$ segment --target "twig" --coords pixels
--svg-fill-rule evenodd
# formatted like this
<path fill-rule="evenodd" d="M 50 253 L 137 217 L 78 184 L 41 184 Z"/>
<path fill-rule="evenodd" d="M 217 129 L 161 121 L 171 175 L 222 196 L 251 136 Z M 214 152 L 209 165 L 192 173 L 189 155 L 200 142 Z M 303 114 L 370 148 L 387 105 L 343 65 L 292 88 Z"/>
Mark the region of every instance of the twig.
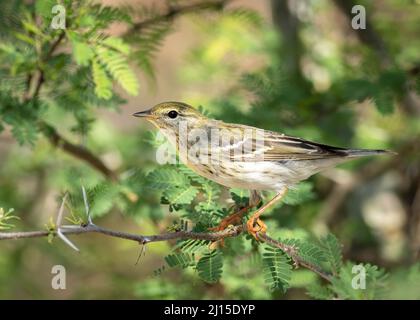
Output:
<path fill-rule="evenodd" d="M 89 224 L 85 226 L 64 226 L 60 229 L 63 235 L 77 235 L 89 233 L 98 233 L 112 237 L 135 241 L 142 245 L 153 242 L 157 242 L 178 239 L 192 239 L 212 241 L 216 241 L 231 237 L 235 237 L 246 231 L 246 225 L 240 225 L 218 232 L 207 233 L 186 231 L 173 232 L 147 236 L 117 231 L 105 228 L 93 224 Z M 327 281 L 331 281 L 332 275 L 301 259 L 298 254 L 298 248 L 293 247 L 271 238 L 265 234 L 257 234 L 260 239 L 269 245 L 280 249 L 290 256 L 296 266 L 302 266 L 316 273 Z M 46 230 L 44 231 L 12 232 L 0 232 L 0 240 L 18 239 L 44 237 L 48 236 L 50 232 Z"/>
<path fill-rule="evenodd" d="M 298 253 L 300 249 L 290 245 L 287 245 L 281 242 L 269 237 L 265 234 L 257 233 L 258 238 L 266 243 L 271 246 L 278 248 L 287 254 L 293 261 L 296 267 L 302 266 L 316 273 L 321 277 L 330 282 L 331 282 L 332 278 L 332 274 L 328 273 L 316 266 L 301 259 Z"/>
<path fill-rule="evenodd" d="M 219 10 L 223 9 L 226 4 L 232 0 L 219 0 L 217 1 L 207 1 L 190 4 L 179 6 L 169 6 L 167 12 L 161 14 L 141 21 L 133 24 L 131 28 L 125 32 L 124 36 L 128 36 L 140 31 L 140 30 L 148 27 L 151 25 L 164 21 L 170 21 L 178 16 L 189 13 L 194 12 L 206 10 Z"/>
<path fill-rule="evenodd" d="M 50 59 L 55 51 L 58 47 L 65 37 L 65 32 L 61 32 L 59 36 L 57 38 L 52 44 L 45 57 L 41 58 L 39 62 L 37 70 L 39 75 L 36 81 L 35 87 L 34 91 L 32 95 L 30 94 L 31 86 L 30 84 L 33 79 L 34 78 L 32 73 L 28 75 L 28 79 L 26 91 L 24 95 L 24 100 L 27 101 L 34 99 L 38 97 L 42 86 L 45 80 L 44 70 L 43 69 L 42 64 Z"/>
<path fill-rule="evenodd" d="M 107 178 L 113 181 L 118 181 L 118 177 L 117 173 L 110 169 L 105 164 L 100 158 L 95 155 L 88 149 L 80 145 L 77 145 L 70 142 L 56 131 L 56 129 L 44 122 L 41 122 L 40 125 L 44 134 L 49 140 L 52 145 L 56 147 L 61 149 L 72 156 L 81 160 L 85 162 L 93 168 L 103 174 Z"/>
<path fill-rule="evenodd" d="M 243 226 L 237 226 L 221 232 L 207 233 L 182 231 L 165 233 L 157 235 L 146 236 L 117 231 L 105 228 L 92 224 L 88 224 L 84 226 L 67 225 L 63 226 L 62 233 L 66 235 L 78 235 L 88 233 L 98 233 L 117 238 L 135 241 L 142 244 L 176 239 L 193 239 L 215 241 L 225 238 L 239 235 L 243 230 Z M 0 232 L 0 241 L 3 240 L 17 239 L 47 237 L 51 232 L 47 230 L 43 231 L 11 232 Z"/>

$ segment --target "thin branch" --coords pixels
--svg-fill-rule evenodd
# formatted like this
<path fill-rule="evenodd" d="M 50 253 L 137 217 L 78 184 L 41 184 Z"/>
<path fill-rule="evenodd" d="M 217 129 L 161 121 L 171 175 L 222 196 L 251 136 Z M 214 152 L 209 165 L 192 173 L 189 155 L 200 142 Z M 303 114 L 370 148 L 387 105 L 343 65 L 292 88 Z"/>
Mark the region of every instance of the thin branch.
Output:
<path fill-rule="evenodd" d="M 140 31 L 145 28 L 149 27 L 151 25 L 165 21 L 171 21 L 175 18 L 182 15 L 189 13 L 206 10 L 220 10 L 224 8 L 227 3 L 232 0 L 220 0 L 218 1 L 207 1 L 190 4 L 178 6 L 169 5 L 167 11 L 161 14 L 141 21 L 134 24 L 130 29 L 125 32 L 124 36 L 128 36 Z"/>
<path fill-rule="evenodd" d="M 278 248 L 287 254 L 291 258 L 294 263 L 296 267 L 302 266 L 312 271 L 317 274 L 324 279 L 331 282 L 333 275 L 327 272 L 312 264 L 307 262 L 300 258 L 299 253 L 298 254 L 299 249 L 293 246 L 287 245 L 281 242 L 276 240 L 269 237 L 265 234 L 261 234 L 257 233 L 258 237 L 269 245 Z"/>
<path fill-rule="evenodd" d="M 43 121 L 40 125 L 44 134 L 49 140 L 52 145 L 56 147 L 61 149 L 72 156 L 81 160 L 85 162 L 93 168 L 103 174 L 107 178 L 113 181 L 118 181 L 118 176 L 116 172 L 107 167 L 103 161 L 88 149 L 80 145 L 77 145 L 72 143 L 58 133 L 56 129 L 44 122 Z"/>
<path fill-rule="evenodd" d="M 28 75 L 28 79 L 26 91 L 24 95 L 24 100 L 27 101 L 34 99 L 38 97 L 42 86 L 45 80 L 45 76 L 42 64 L 48 61 L 53 55 L 55 51 L 58 47 L 65 37 L 65 32 L 61 32 L 57 39 L 53 42 L 46 55 L 40 59 L 37 70 L 38 72 L 38 76 L 36 82 L 34 91 L 32 95 L 30 93 L 31 87 L 31 83 L 34 77 L 32 73 Z"/>
<path fill-rule="evenodd" d="M 212 241 L 216 241 L 231 237 L 235 237 L 246 231 L 246 225 L 240 225 L 229 228 L 223 231 L 208 233 L 184 231 L 173 232 L 147 236 L 117 231 L 105 228 L 93 224 L 89 224 L 85 226 L 63 226 L 60 228 L 63 235 L 77 235 L 89 233 L 97 233 L 112 237 L 135 241 L 142 245 L 150 243 L 178 239 L 192 239 Z M 332 275 L 301 259 L 298 253 L 299 248 L 293 247 L 271 238 L 265 234 L 258 234 L 256 235 L 263 241 L 269 245 L 278 248 L 290 256 L 296 266 L 302 266 L 316 273 L 327 281 L 331 281 Z M 2 240 L 47 237 L 51 232 L 46 230 L 44 231 L 13 232 L 0 232 L 0 241 Z"/>
<path fill-rule="evenodd" d="M 238 226 L 219 232 L 207 233 L 183 231 L 164 233 L 163 234 L 146 236 L 117 231 L 105 228 L 92 224 L 88 224 L 84 226 L 68 225 L 62 226 L 62 233 L 66 235 L 78 235 L 88 233 L 98 233 L 113 237 L 134 241 L 142 244 L 177 239 L 193 239 L 215 241 L 225 238 L 239 235 L 243 230 L 243 226 Z M 49 235 L 51 232 L 47 230 L 43 230 L 39 231 L 15 232 L 0 232 L 0 241 L 3 240 L 31 238 L 45 237 Z"/>

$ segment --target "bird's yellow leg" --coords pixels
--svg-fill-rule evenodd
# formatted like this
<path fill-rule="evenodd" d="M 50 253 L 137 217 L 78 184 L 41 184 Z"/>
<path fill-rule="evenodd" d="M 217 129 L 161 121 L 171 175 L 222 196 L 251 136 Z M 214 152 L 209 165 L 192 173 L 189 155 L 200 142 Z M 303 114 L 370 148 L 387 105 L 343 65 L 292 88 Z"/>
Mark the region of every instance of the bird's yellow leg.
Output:
<path fill-rule="evenodd" d="M 247 222 L 247 231 L 257 240 L 259 240 L 257 234 L 257 232 L 264 233 L 266 232 L 267 228 L 265 224 L 260 218 L 261 214 L 274 204 L 279 201 L 286 195 L 287 191 L 287 187 L 284 187 L 284 188 L 280 190 L 274 198 L 273 198 L 254 213 Z"/>

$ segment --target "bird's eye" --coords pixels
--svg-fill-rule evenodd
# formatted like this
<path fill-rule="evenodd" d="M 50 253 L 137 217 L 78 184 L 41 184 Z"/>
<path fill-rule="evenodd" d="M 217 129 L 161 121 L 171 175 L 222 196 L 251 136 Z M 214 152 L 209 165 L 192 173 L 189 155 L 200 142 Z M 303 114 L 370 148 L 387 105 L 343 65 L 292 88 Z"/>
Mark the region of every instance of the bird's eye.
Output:
<path fill-rule="evenodd" d="M 168 117 L 172 119 L 174 119 L 178 116 L 178 112 L 174 110 L 168 112 Z"/>

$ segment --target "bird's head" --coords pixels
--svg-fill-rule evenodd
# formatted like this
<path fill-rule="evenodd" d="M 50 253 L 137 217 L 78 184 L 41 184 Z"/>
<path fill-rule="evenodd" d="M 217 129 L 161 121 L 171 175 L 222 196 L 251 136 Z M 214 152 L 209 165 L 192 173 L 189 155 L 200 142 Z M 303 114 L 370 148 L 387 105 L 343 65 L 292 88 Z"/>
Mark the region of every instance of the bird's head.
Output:
<path fill-rule="evenodd" d="M 139 112 L 132 114 L 136 117 L 141 117 L 146 119 L 152 123 L 157 127 L 162 130 L 178 131 L 181 122 L 184 120 L 189 127 L 193 127 L 197 124 L 206 119 L 207 118 L 191 106 L 187 104 L 180 102 L 171 102 L 166 102 L 160 103 L 148 110 Z"/>

